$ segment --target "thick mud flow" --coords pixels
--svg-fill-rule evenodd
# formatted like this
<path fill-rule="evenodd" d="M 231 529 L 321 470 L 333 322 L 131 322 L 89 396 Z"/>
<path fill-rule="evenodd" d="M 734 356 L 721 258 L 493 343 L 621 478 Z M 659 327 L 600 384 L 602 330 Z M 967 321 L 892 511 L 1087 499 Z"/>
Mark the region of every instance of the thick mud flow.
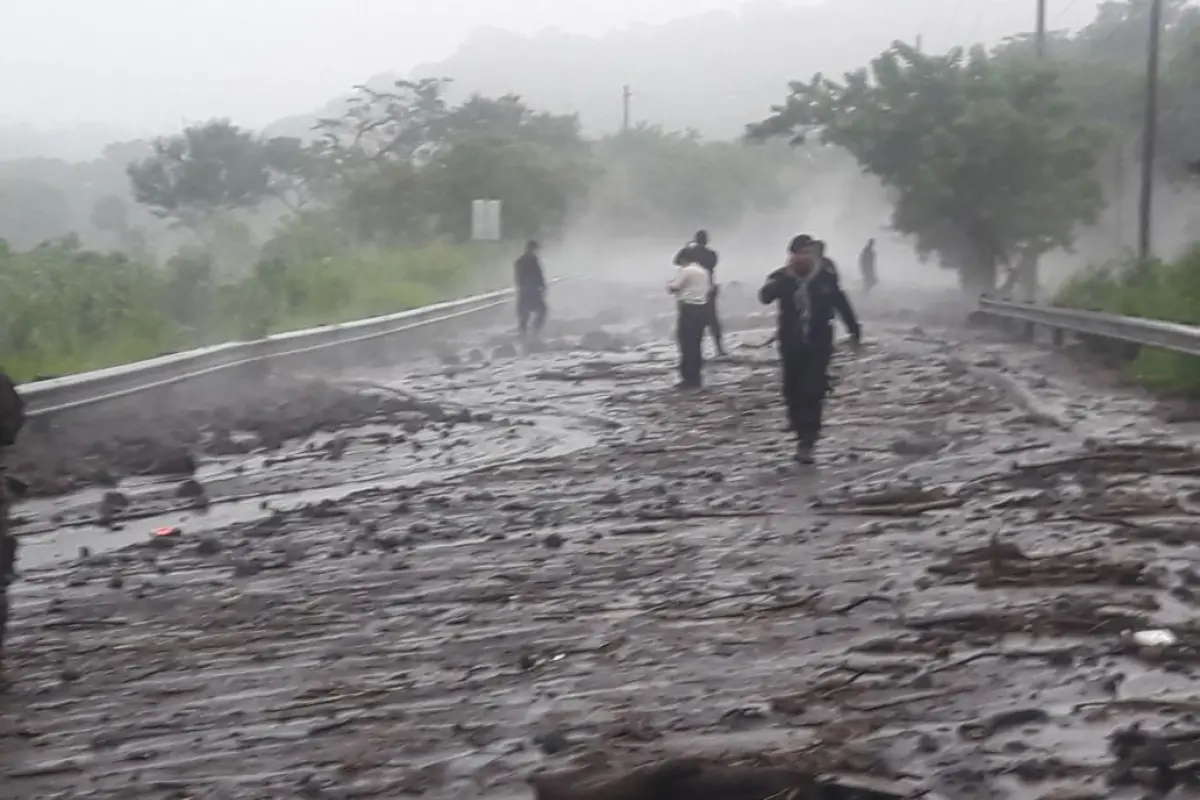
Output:
<path fill-rule="evenodd" d="M 587 790 L 585 781 L 677 756 L 708 756 L 745 769 L 770 764 L 875 782 L 874 798 L 928 790 L 944 798 L 1140 797 L 1153 788 L 1190 792 L 1200 740 L 1193 676 L 1200 663 L 1199 461 L 1184 431 L 1159 421 L 1150 402 L 1066 367 L 1035 373 L 1029 352 L 971 334 L 867 317 L 870 344 L 860 355 L 839 354 L 827 436 L 814 469 L 791 465 L 766 322 L 729 300 L 733 357 L 709 364 L 705 393 L 675 393 L 669 317 L 641 324 L 564 320 L 543 353 L 515 356 L 482 335 L 434 361 L 359 376 L 335 388 L 363 411 L 268 442 L 248 425 L 198 423 L 193 471 L 168 479 L 131 468 L 115 488 L 79 480 L 18 507 L 23 546 L 5 693 L 0 696 L 0 798 L 531 798 L 531 774 L 579 769 L 566 783 L 539 778 L 541 798 L 751 797 L 718 789 L 728 775 L 687 773 L 671 794 L 653 781 Z"/>

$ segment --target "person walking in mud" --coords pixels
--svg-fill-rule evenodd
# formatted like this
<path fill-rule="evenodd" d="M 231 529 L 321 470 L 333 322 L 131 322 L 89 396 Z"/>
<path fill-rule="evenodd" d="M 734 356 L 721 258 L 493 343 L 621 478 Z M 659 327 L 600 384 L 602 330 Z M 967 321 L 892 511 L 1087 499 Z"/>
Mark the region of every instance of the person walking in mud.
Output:
<path fill-rule="evenodd" d="M 859 258 L 859 267 L 863 282 L 864 296 L 870 293 L 877 284 L 876 261 L 875 238 L 870 238 L 860 253 Z"/>
<path fill-rule="evenodd" d="M 675 259 L 677 270 L 667 285 L 668 291 L 676 297 L 678 310 L 677 329 L 680 381 L 678 388 L 689 390 L 700 389 L 702 385 L 703 357 L 703 337 L 709 321 L 708 305 L 711 295 L 711 273 L 695 261 L 691 253 L 685 250 L 680 252 Z"/>
<path fill-rule="evenodd" d="M 517 298 L 518 332 L 522 340 L 527 337 L 531 322 L 534 335 L 540 336 L 547 315 L 546 292 L 546 284 L 542 267 L 538 254 L 539 246 L 536 241 L 529 241 L 526 245 L 524 253 L 517 259 L 514 265 L 515 287 Z"/>
<path fill-rule="evenodd" d="M 782 364 L 782 392 L 791 429 L 796 438 L 795 461 L 804 464 L 813 464 L 813 452 L 822 428 L 824 403 L 830 387 L 829 368 L 834 346 L 833 317 L 838 315 L 849 332 L 852 347 L 857 350 L 861 342 L 861 328 L 853 309 L 840 285 L 835 271 L 825 268 L 819 243 L 807 235 L 798 235 L 789 242 L 787 265 L 771 273 L 759 292 L 759 300 L 763 305 L 777 304 L 777 344 Z"/>
<path fill-rule="evenodd" d="M 5 643 L 10 610 L 8 588 L 16 578 L 17 539 L 11 533 L 9 515 L 13 491 L 24 487 L 7 475 L 4 465 L 0 462 L 0 689 L 5 684 Z M 15 443 L 17 435 L 25 422 L 25 404 L 8 374 L 0 370 L 0 453 Z"/>
<path fill-rule="evenodd" d="M 682 259 L 686 256 L 690 263 L 696 264 L 709 272 L 710 292 L 705 311 L 706 317 L 705 327 L 710 332 L 717 356 L 722 357 L 727 354 L 723 345 L 723 335 L 717 307 L 719 288 L 715 278 L 715 272 L 719 259 L 717 253 L 709 247 L 709 233 L 705 230 L 699 230 L 690 242 L 681 249 L 675 259 L 676 266 L 682 266 Z"/>

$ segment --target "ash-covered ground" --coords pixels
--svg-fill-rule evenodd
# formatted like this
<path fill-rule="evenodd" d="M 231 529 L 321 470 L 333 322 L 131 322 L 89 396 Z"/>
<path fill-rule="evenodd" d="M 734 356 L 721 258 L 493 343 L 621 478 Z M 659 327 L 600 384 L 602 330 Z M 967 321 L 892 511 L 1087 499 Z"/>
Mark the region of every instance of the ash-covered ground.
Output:
<path fill-rule="evenodd" d="M 76 437 L 53 452 L 26 449 L 21 461 L 37 495 L 15 509 L 23 545 L 8 663 L 9 689 L 0 699 L 0 798 L 528 798 L 531 773 L 577 767 L 599 774 L 681 754 L 789 764 L 928 787 L 948 798 L 1139 797 L 1153 781 L 1187 781 L 1200 744 L 1192 679 L 1200 659 L 1197 460 L 1190 430 L 1164 420 L 1153 402 L 1059 356 L 865 306 L 869 344 L 861 355 L 842 354 L 817 468 L 793 466 L 782 416 L 768 318 L 728 292 L 733 358 L 708 365 L 708 391 L 676 394 L 668 302 L 623 303 L 623 313 L 559 320 L 543 353 L 516 356 L 496 330 L 469 334 L 432 357 L 325 381 L 297 378 L 217 411 L 140 419 L 136 433 Z M 1108 736 L 1140 719 L 1154 736 L 1113 756 Z M 1168 627 L 1175 644 L 1138 646 L 1131 633 Z"/>

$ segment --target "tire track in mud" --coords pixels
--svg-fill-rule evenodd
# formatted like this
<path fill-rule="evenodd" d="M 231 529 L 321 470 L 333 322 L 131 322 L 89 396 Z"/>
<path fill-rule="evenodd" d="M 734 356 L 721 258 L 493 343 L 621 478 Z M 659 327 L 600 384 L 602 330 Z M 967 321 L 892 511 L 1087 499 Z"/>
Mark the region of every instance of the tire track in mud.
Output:
<path fill-rule="evenodd" d="M 14 796 L 229 797 L 517 797 L 530 770 L 571 765 L 612 770 L 683 752 L 760 756 L 826 769 L 924 781 L 949 797 L 1037 797 L 1065 787 L 1105 793 L 1105 736 L 1135 712 L 1173 708 L 1163 697 L 1186 697 L 1190 683 L 1189 517 L 1178 501 L 1191 486 L 1189 453 L 1164 447 L 1091 446 L 1037 418 L 963 364 L 971 354 L 920 332 L 896 329 L 858 358 L 842 360 L 822 466 L 813 472 L 787 466 L 773 367 L 761 351 L 713 368 L 709 393 L 680 397 L 638 372 L 670 364 L 661 346 L 612 357 L 613 368 L 517 364 L 495 369 L 475 392 L 536 387 L 533 406 L 569 401 L 571 411 L 618 421 L 587 449 L 400 488 L 385 486 L 206 533 L 190 532 L 27 572 L 19 587 L 11 667 L 16 684 L 0 701 L 0 767 Z M 1123 632 L 1171 624 L 1183 644 L 1151 652 L 1131 646 Z M 1183 549 L 1162 546 L 1169 526 Z"/>

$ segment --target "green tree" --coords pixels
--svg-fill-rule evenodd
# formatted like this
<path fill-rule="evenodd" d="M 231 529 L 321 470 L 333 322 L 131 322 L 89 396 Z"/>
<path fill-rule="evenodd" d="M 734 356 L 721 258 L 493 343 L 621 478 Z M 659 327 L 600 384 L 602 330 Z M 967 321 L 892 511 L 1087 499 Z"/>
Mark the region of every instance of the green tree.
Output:
<path fill-rule="evenodd" d="M 509 94 L 496 98 L 489 98 L 476 94 L 460 105 L 451 109 L 446 119 L 446 134 L 452 140 L 485 136 L 495 136 L 528 143 L 549 151 L 577 156 L 586 154 L 588 146 L 582 135 L 579 117 L 574 114 L 560 115 L 532 110 L 517 94 Z"/>
<path fill-rule="evenodd" d="M 865 171 L 878 177 L 894 194 L 893 227 L 915 238 L 921 256 L 936 255 L 944 266 L 958 269 L 965 288 L 974 292 L 994 289 L 1000 264 L 1027 262 L 1050 250 L 1071 245 L 1076 227 L 1094 220 L 1104 204 L 1094 172 L 1097 150 L 1103 139 L 1096 129 L 1077 123 L 1054 70 L 1022 61 L 990 58 L 983 48 L 957 49 L 943 56 L 925 54 L 898 42 L 862 70 L 847 74 L 841 83 L 818 75 L 809 82 L 793 82 L 788 100 L 767 119 L 748 128 L 749 138 L 820 136 L 821 141 L 849 150 Z"/>
<path fill-rule="evenodd" d="M 365 86 L 355 86 L 356 95 L 348 101 L 348 109 L 339 117 L 321 118 L 314 127 L 319 135 L 318 150 L 342 170 L 387 161 L 412 162 L 429 158 L 438 145 L 445 141 L 447 134 L 447 121 L 452 109 L 445 98 L 446 79 L 424 79 L 415 81 L 397 80 L 390 91 L 381 91 Z"/>
<path fill-rule="evenodd" d="M 256 135 L 224 119 L 188 127 L 179 135 L 156 139 L 153 144 L 153 155 L 127 166 L 136 201 L 149 207 L 157 216 L 173 219 L 189 228 L 198 229 L 221 212 L 255 208 L 270 194 L 270 174 L 262 143 Z"/>
<path fill-rule="evenodd" d="M 1103 126 L 1109 134 L 1101 175 L 1111 176 L 1120 171 L 1121 163 L 1128 163 L 1142 136 L 1145 89 L 1145 76 L 1150 18 L 1151 0 L 1107 0 L 1099 5 L 1094 21 L 1075 33 L 1057 32 L 1050 37 L 1047 51 L 1060 76 L 1060 84 L 1073 103 L 1075 117 L 1086 124 Z M 1200 54 L 1200 9 L 1186 0 L 1165 0 L 1163 11 L 1162 56 L 1160 100 L 1159 170 L 1169 179 L 1177 180 L 1187 176 L 1186 166 L 1200 156 Z M 1015 37 L 994 50 L 996 58 L 1031 61 L 1037 58 L 1032 35 Z"/>
<path fill-rule="evenodd" d="M 357 238 L 364 241 L 385 245 L 394 245 L 409 241 L 422 239 L 428 233 L 430 214 L 427 182 L 421 172 L 408 163 L 389 163 L 370 170 L 356 170 L 344 179 L 344 196 L 338 207 L 341 215 Z"/>
<path fill-rule="evenodd" d="M 471 201 L 480 198 L 499 199 L 502 204 L 502 225 L 506 238 L 535 238 L 551 235 L 559 230 L 565 221 L 573 198 L 585 190 L 581 168 L 573 162 L 551 158 L 529 143 L 496 136 L 480 136 L 461 140 L 443 152 L 423 171 L 432 210 L 438 217 L 438 227 L 444 233 L 460 240 L 470 238 Z"/>

